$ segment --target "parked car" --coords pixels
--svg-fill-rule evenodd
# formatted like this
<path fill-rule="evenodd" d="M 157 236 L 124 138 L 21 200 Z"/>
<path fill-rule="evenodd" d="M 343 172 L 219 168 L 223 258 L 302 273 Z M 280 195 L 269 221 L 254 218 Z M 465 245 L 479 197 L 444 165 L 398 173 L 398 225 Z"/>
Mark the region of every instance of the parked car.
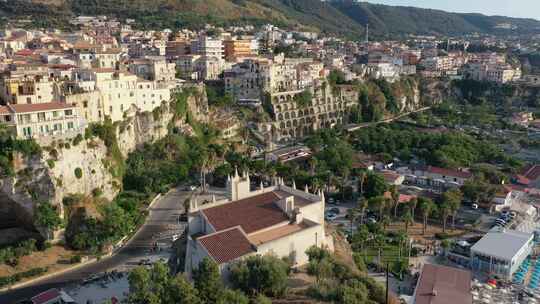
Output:
<path fill-rule="evenodd" d="M 337 215 L 341 214 L 340 213 L 340 209 L 336 207 L 333 207 L 329 209 L 329 211 L 335 213 Z"/>
<path fill-rule="evenodd" d="M 337 215 L 334 213 L 329 212 L 331 213 L 326 213 L 325 215 L 325 219 L 328 221 L 335 221 L 333 220 L 337 219 Z"/>

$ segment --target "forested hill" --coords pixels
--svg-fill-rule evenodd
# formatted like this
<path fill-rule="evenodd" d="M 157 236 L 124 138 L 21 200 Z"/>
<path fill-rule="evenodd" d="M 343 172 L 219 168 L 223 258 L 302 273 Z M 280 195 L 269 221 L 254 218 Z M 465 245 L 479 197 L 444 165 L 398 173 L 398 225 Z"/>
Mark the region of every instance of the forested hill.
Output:
<path fill-rule="evenodd" d="M 199 27 L 206 23 L 226 25 L 235 24 L 255 24 L 272 23 L 282 27 L 324 31 L 357 38 L 364 35 L 364 25 L 369 23 L 372 36 L 384 37 L 408 34 L 459 34 L 476 32 L 493 34 L 518 33 L 540 33 L 540 20 L 485 16 L 478 14 L 460 14 L 434 10 L 371 4 L 349 0 L 161 0 L 1 0 L 0 5 L 0 15 L 5 22 L 7 18 L 16 19 L 25 19 L 29 17 L 34 25 L 62 27 L 67 25 L 70 17 L 78 15 L 112 15 L 122 18 L 135 18 L 140 28 L 162 28 Z M 518 28 L 513 30 L 499 29 L 495 26 L 507 23 Z"/>

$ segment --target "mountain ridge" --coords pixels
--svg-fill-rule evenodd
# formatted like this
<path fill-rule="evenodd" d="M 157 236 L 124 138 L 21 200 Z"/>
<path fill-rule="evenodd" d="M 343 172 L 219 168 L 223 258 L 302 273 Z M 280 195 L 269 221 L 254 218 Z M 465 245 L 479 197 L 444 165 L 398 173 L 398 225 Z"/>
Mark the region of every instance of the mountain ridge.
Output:
<path fill-rule="evenodd" d="M 7 18 L 22 18 L 30 16 L 36 26 L 60 26 L 68 24 L 69 18 L 78 15 L 112 15 L 122 19 L 131 18 L 136 19 L 139 27 L 144 29 L 159 28 L 201 27 L 206 23 L 214 23 L 219 25 L 272 23 L 282 27 L 306 30 L 314 30 L 357 38 L 364 35 L 366 23 L 370 25 L 370 35 L 381 38 L 390 38 L 412 34 L 457 35 L 474 33 L 489 34 L 540 34 L 540 21 L 530 18 L 517 18 L 501 16 L 488 16 L 476 13 L 451 13 L 440 10 L 401 6 L 392 6 L 347 0 L 206 0 L 22 0 L 0 0 L 0 16 Z M 510 24 L 512 30 L 496 27 L 502 24 Z"/>

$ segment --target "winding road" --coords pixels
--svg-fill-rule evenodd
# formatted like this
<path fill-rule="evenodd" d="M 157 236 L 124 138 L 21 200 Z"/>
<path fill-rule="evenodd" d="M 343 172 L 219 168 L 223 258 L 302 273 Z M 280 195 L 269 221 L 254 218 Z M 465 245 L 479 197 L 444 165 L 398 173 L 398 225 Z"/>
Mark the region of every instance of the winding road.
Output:
<path fill-rule="evenodd" d="M 109 271 L 128 265 L 136 263 L 134 262 L 146 257 L 157 237 L 161 234 L 171 233 L 178 225 L 178 216 L 184 212 L 183 204 L 184 200 L 190 196 L 191 192 L 174 189 L 159 199 L 149 211 L 149 214 L 145 222 L 136 233 L 124 246 L 111 256 L 70 271 L 51 277 L 46 278 L 21 287 L 0 293 L 0 304 L 10 304 L 30 298 L 35 295 L 51 288 L 64 288 L 70 285 L 78 284 L 93 274 Z"/>

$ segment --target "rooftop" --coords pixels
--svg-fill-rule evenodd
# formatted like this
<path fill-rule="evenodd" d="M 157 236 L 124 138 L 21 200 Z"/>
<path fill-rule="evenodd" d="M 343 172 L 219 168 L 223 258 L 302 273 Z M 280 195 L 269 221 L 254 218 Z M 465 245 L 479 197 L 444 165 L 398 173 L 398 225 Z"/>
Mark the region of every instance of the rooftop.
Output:
<path fill-rule="evenodd" d="M 269 230 L 268 230 L 248 236 L 248 237 L 252 244 L 258 245 L 266 243 L 286 236 L 290 235 L 307 228 L 317 225 L 306 221 L 302 221 L 301 223 L 297 224 L 289 224 Z"/>
<path fill-rule="evenodd" d="M 470 271 L 444 266 L 425 264 L 422 271 L 416 290 L 415 297 L 415 304 L 472 304 L 471 283 L 471 275 Z"/>
<path fill-rule="evenodd" d="M 49 103 L 27 104 L 11 104 L 7 107 L 16 113 L 22 113 L 39 112 L 44 111 L 59 110 L 71 108 L 74 108 L 74 106 L 69 104 L 57 102 L 53 102 Z"/>
<path fill-rule="evenodd" d="M 522 175 L 526 177 L 527 179 L 531 180 L 535 180 L 539 178 L 540 176 L 540 165 L 535 165 L 537 164 L 528 166 L 523 170 Z"/>
<path fill-rule="evenodd" d="M 500 231 L 495 229 L 490 231 L 481 238 L 471 249 L 471 251 L 495 257 L 504 260 L 511 260 L 528 241 L 532 238 L 532 234 L 511 230 Z M 500 245 L 504 243 L 504 246 Z"/>
<path fill-rule="evenodd" d="M 237 226 L 241 226 L 244 231 L 248 234 L 270 227 L 289 220 L 286 215 L 275 203 L 283 197 L 275 192 L 269 192 L 257 195 L 222 205 L 202 210 L 201 211 L 207 218 L 210 224 L 218 231 Z"/>
<path fill-rule="evenodd" d="M 198 238 L 198 240 L 205 248 L 211 257 L 219 264 L 225 263 L 236 259 L 250 253 L 255 252 L 254 248 L 239 225 L 232 228 L 228 229 L 204 236 Z"/>
<path fill-rule="evenodd" d="M 59 298 L 61 295 L 59 290 L 55 288 L 54 289 L 50 289 L 39 294 L 31 298 L 32 303 L 35 304 L 40 304 L 47 303 L 52 300 Z"/>
<path fill-rule="evenodd" d="M 467 179 L 465 178 L 469 178 L 473 175 L 471 173 L 466 171 L 460 170 L 449 169 L 431 166 L 428 166 L 427 171 L 431 173 L 439 174 L 445 176 L 459 177 L 462 178 Z"/>

